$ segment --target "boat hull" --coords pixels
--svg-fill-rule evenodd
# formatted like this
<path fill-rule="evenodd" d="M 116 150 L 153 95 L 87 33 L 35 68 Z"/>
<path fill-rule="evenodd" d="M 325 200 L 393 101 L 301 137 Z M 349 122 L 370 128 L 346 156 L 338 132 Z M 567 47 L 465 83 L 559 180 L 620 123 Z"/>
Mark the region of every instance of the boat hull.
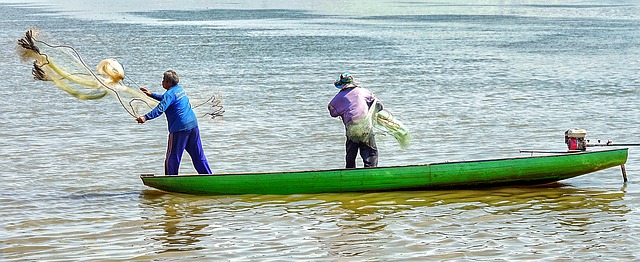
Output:
<path fill-rule="evenodd" d="M 378 191 L 486 187 L 514 185 L 543 184 L 562 180 L 625 164 L 628 156 L 628 149 L 619 149 L 524 157 L 435 163 L 420 165 L 350 169 L 339 169 L 259 173 L 244 173 L 201 175 L 179 175 L 171 176 L 147 174 L 140 175 L 145 185 L 164 191 L 191 194 L 233 195 L 238 194 L 303 194 L 337 192 Z"/>

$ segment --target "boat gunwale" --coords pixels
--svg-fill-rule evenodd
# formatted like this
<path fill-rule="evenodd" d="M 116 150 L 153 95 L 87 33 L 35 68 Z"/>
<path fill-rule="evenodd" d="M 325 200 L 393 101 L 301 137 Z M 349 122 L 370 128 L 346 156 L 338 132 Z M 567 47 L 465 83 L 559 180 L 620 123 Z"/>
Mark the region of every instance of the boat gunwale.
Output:
<path fill-rule="evenodd" d="M 252 172 L 225 173 L 203 174 L 185 174 L 171 175 L 141 174 L 140 179 L 153 178 L 157 178 L 161 179 L 168 178 L 201 177 L 240 176 L 267 175 L 280 175 L 297 174 L 312 173 L 331 172 L 364 170 L 373 169 L 375 170 L 386 169 L 420 167 L 432 166 L 448 164 L 455 164 L 470 163 L 487 162 L 511 160 L 530 159 L 571 156 L 598 153 L 620 151 L 627 151 L 627 156 L 629 148 L 617 148 L 613 149 L 601 149 L 593 151 L 569 151 L 565 153 L 558 152 L 544 155 L 528 156 L 521 156 L 498 158 L 485 159 L 467 160 L 459 160 L 449 161 L 410 165 L 378 167 L 372 168 L 357 168 L 349 169 L 345 168 L 325 169 L 280 171 Z"/>

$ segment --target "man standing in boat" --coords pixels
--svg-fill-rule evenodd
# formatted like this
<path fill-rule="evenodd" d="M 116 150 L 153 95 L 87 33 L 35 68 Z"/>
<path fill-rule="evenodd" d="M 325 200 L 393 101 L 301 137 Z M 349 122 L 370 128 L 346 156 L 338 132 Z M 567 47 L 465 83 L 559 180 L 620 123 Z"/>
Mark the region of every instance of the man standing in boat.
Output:
<path fill-rule="evenodd" d="M 336 117 L 340 116 L 345 126 L 346 136 L 346 168 L 356 168 L 355 161 L 359 151 L 365 167 L 377 167 L 378 161 L 378 152 L 373 131 L 373 118 L 378 111 L 382 110 L 382 103 L 376 99 L 373 93 L 357 84 L 350 73 L 345 72 L 334 82 L 334 86 L 340 90 L 330 102 L 328 105 L 328 109 L 332 117 Z"/>
<path fill-rule="evenodd" d="M 211 170 L 203 150 L 196 116 L 191 107 L 189 100 L 183 87 L 179 85 L 179 78 L 177 73 L 172 70 L 168 70 L 163 74 L 162 87 L 167 91 L 163 94 L 152 93 L 145 88 L 139 89 L 148 96 L 160 102 L 153 110 L 143 116 L 137 117 L 137 122 L 142 124 L 165 113 L 168 124 L 169 136 L 166 157 L 164 165 L 165 169 L 165 175 L 177 175 L 183 152 L 186 150 L 191 157 L 194 167 L 199 174 L 212 174 Z"/>

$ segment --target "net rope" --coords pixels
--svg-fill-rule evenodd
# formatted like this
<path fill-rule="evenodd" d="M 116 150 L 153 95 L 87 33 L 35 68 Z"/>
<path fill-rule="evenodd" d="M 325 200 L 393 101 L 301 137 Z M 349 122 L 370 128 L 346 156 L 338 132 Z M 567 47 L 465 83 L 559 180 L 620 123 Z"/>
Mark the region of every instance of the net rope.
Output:
<path fill-rule="evenodd" d="M 148 110 L 154 108 L 159 102 L 150 98 L 139 90 L 140 86 L 128 76 L 124 74 L 124 68 L 114 59 L 109 58 L 101 61 L 97 66 L 98 74 L 94 73 L 73 46 L 65 45 L 51 44 L 41 39 L 36 38 L 40 33 L 34 29 L 29 29 L 22 38 L 18 40 L 17 52 L 23 61 L 33 61 L 32 75 L 38 80 L 53 82 L 58 88 L 81 100 L 94 100 L 103 98 L 108 94 L 112 94 L 127 113 L 134 118 L 140 116 L 141 110 Z M 191 108 L 198 108 L 208 104 L 208 107 L 203 107 L 206 112 L 201 116 L 213 119 L 223 115 L 225 111 L 222 102 L 222 96 L 219 92 Z M 135 89 L 125 85 L 124 81 L 129 81 L 139 88 Z"/>

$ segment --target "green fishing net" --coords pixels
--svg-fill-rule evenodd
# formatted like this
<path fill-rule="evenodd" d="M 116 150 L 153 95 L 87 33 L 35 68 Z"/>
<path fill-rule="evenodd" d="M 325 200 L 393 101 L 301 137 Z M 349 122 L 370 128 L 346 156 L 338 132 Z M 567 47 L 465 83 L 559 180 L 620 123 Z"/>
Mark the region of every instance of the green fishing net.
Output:
<path fill-rule="evenodd" d="M 400 148 L 405 149 L 410 145 L 410 138 L 409 133 L 402 123 L 394 117 L 392 113 L 386 109 L 382 109 L 381 102 L 377 99 L 375 99 L 372 106 L 369 109 L 365 117 L 357 120 L 353 120 L 348 123 L 346 127 L 346 135 L 350 140 L 371 145 L 372 137 L 376 135 L 376 129 L 378 134 L 388 134 L 394 137 L 399 144 Z"/>

